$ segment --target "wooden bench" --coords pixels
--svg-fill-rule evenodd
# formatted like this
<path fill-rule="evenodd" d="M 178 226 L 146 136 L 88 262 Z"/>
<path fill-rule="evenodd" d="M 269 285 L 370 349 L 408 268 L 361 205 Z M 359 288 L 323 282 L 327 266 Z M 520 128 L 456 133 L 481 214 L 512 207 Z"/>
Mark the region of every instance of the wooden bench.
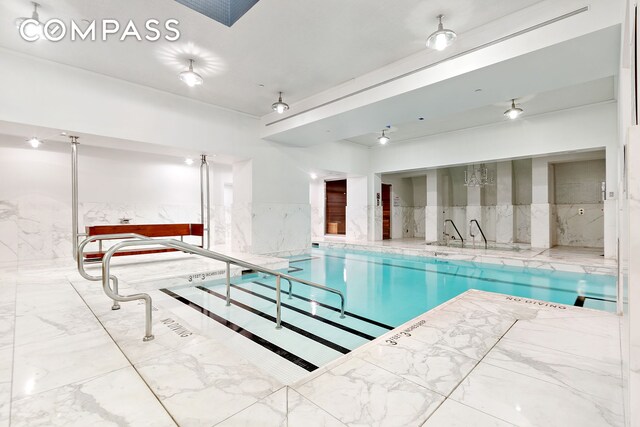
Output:
<path fill-rule="evenodd" d="M 86 229 L 87 236 L 96 236 L 112 234 L 133 233 L 153 238 L 160 237 L 180 237 L 181 241 L 186 236 L 195 236 L 202 237 L 204 233 L 204 228 L 202 224 L 124 224 L 120 225 L 109 225 L 87 226 Z M 136 249 L 136 248 L 114 253 L 114 256 L 123 256 L 159 253 L 179 251 L 180 250 L 172 248 L 159 247 L 150 249 L 142 248 Z M 102 249 L 101 241 L 99 239 L 100 249 L 94 252 L 86 252 L 83 256 L 88 260 L 101 260 L 105 253 Z M 114 239 L 102 239 L 105 240 L 116 240 Z"/>

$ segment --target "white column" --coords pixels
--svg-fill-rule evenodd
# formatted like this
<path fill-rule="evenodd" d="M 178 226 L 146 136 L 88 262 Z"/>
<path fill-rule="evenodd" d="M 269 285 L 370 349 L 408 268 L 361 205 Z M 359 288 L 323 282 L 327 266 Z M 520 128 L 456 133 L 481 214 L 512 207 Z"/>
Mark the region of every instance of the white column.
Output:
<path fill-rule="evenodd" d="M 532 161 L 532 193 L 531 216 L 531 246 L 538 248 L 548 248 L 552 247 L 555 233 L 552 233 L 553 227 L 553 207 L 551 203 L 552 199 L 553 180 L 550 167 L 548 160 L 542 158 L 534 158 Z"/>
<path fill-rule="evenodd" d="M 426 178 L 426 191 L 425 224 L 425 240 L 430 242 L 442 240 L 443 224 L 443 218 L 442 195 L 441 191 L 442 183 L 441 172 L 437 170 L 428 170 Z"/>
<path fill-rule="evenodd" d="M 347 177 L 347 197 L 346 220 L 346 236 L 348 240 L 366 241 L 368 236 L 368 190 L 367 176 Z"/>
<path fill-rule="evenodd" d="M 513 199 L 513 170 L 511 161 L 497 163 L 496 189 L 497 193 L 496 216 L 496 242 L 501 243 L 511 243 L 515 241 L 515 229 Z"/>
<path fill-rule="evenodd" d="M 381 193 L 382 189 L 381 174 L 371 174 L 367 176 L 367 196 L 368 236 L 368 240 L 373 241 L 377 241 L 382 240 L 383 233 L 382 226 L 382 206 Z"/>
<path fill-rule="evenodd" d="M 325 184 L 324 179 L 319 178 L 310 183 L 310 194 L 311 216 L 311 228 L 312 238 L 316 239 L 324 237 L 325 231 Z"/>

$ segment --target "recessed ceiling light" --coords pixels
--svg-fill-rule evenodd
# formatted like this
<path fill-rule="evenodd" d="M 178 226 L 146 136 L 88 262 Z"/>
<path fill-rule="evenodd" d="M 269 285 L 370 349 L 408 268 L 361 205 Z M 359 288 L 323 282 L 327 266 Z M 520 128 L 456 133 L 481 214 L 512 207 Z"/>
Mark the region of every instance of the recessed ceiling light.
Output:
<path fill-rule="evenodd" d="M 310 173 L 310 176 L 312 180 L 316 180 L 318 177 L 319 176 L 315 173 Z"/>
<path fill-rule="evenodd" d="M 189 58 L 189 65 L 188 70 L 181 72 L 179 75 L 180 80 L 186 84 L 190 87 L 192 87 L 203 84 L 203 79 L 198 73 L 194 72 L 193 68 L 194 60 Z"/>
<path fill-rule="evenodd" d="M 278 101 L 272 104 L 272 109 L 278 113 L 281 114 L 288 110 L 289 109 L 289 105 L 283 102 L 282 97 L 282 92 L 279 92 L 279 97 Z"/>
<path fill-rule="evenodd" d="M 68 135 L 66 131 L 65 133 L 64 131 L 60 133 L 60 136 L 67 136 Z"/>
<path fill-rule="evenodd" d="M 43 24 L 40 22 L 39 17 L 38 8 L 40 5 L 35 2 L 31 2 L 34 7 L 31 17 L 20 17 L 15 20 L 15 24 L 18 29 L 22 29 L 20 28 L 23 27 L 23 23 L 28 20 L 29 22 L 25 24 L 22 30 L 24 32 L 24 36 L 26 36 L 33 41 L 35 41 L 35 37 L 41 38 L 43 34 Z"/>
<path fill-rule="evenodd" d="M 510 108 L 504 112 L 504 115 L 510 119 L 513 120 L 517 119 L 519 116 L 523 114 L 523 109 L 519 107 L 517 107 L 515 103 L 515 99 L 512 99 L 512 103 Z"/>
<path fill-rule="evenodd" d="M 194 164 L 194 160 L 191 158 L 186 158 L 184 162 L 185 162 L 186 165 L 190 166 Z"/>
<path fill-rule="evenodd" d="M 387 144 L 390 140 L 390 138 L 389 137 L 385 135 L 385 130 L 382 130 L 382 135 L 377 138 L 379 143 L 382 145 L 383 145 Z"/>
<path fill-rule="evenodd" d="M 42 143 L 37 137 L 33 137 L 26 141 L 34 148 L 38 148 Z"/>
<path fill-rule="evenodd" d="M 439 20 L 438 29 L 429 36 L 425 45 L 429 48 L 441 51 L 445 49 L 454 42 L 458 35 L 452 30 L 443 28 L 442 19 L 445 16 L 441 14 L 436 18 Z"/>

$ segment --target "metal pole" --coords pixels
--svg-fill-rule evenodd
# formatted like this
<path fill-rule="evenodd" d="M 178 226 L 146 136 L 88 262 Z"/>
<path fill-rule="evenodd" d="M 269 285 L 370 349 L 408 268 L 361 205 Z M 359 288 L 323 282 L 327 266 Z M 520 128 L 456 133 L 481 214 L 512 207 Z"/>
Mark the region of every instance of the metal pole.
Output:
<path fill-rule="evenodd" d="M 76 136 L 70 136 L 71 142 L 72 179 L 72 248 L 74 260 L 77 258 L 78 240 L 78 156 L 77 147 L 79 138 Z"/>
<path fill-rule="evenodd" d="M 230 284 L 230 262 L 227 262 L 226 265 L 226 306 L 230 306 L 231 305 Z"/>
<path fill-rule="evenodd" d="M 200 181 L 201 189 L 201 221 L 206 232 L 206 245 L 205 242 L 205 237 L 203 232 L 202 247 L 208 249 L 210 248 L 211 234 L 210 207 L 210 182 L 209 167 L 206 155 L 201 155 Z"/>
<path fill-rule="evenodd" d="M 276 278 L 276 329 L 280 329 L 282 328 L 281 323 L 281 276 L 277 275 Z"/>

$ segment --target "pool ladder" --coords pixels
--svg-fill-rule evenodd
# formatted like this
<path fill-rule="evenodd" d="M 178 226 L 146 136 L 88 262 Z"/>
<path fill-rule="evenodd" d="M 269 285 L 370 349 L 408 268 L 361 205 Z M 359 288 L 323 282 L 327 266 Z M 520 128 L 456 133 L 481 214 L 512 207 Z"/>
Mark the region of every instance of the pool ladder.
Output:
<path fill-rule="evenodd" d="M 122 248 L 133 246 L 159 246 L 176 249 L 181 251 L 226 263 L 226 305 L 231 306 L 231 284 L 230 265 L 235 265 L 276 277 L 276 329 L 281 329 L 281 280 L 285 279 L 289 283 L 288 294 L 290 299 L 292 294 L 292 281 L 338 295 L 341 301 L 340 312 L 340 318 L 345 318 L 345 296 L 338 290 L 278 271 L 263 267 L 175 239 L 154 239 L 134 233 L 115 234 L 90 236 L 79 244 L 76 253 L 77 268 L 81 276 L 88 280 L 102 282 L 104 293 L 114 301 L 112 309 L 117 311 L 120 307 L 118 303 L 137 300 L 145 300 L 145 335 L 142 341 L 149 341 L 153 339 L 152 328 L 152 301 L 150 296 L 145 293 L 122 295 L 118 294 L 118 278 L 110 273 L 111 257 Z M 111 239 L 129 239 L 120 242 L 111 247 L 104 255 L 102 259 L 102 276 L 90 276 L 84 269 L 84 248 L 91 242 Z"/>
<path fill-rule="evenodd" d="M 447 223 L 451 223 L 451 224 L 459 237 L 461 242 L 462 248 L 464 248 L 464 239 L 455 224 L 453 220 L 449 219 L 445 219 L 444 221 L 443 228 L 443 234 L 445 238 L 446 246 L 449 246 L 449 239 L 450 235 L 446 231 L 447 227 Z"/>
<path fill-rule="evenodd" d="M 473 227 L 472 228 L 473 223 L 475 223 L 484 241 L 485 249 L 488 249 L 488 243 L 486 238 L 481 228 L 479 223 L 476 219 L 472 219 L 469 223 L 469 233 L 470 235 L 473 239 L 473 247 L 475 250 L 475 239 L 476 235 L 472 233 Z"/>

